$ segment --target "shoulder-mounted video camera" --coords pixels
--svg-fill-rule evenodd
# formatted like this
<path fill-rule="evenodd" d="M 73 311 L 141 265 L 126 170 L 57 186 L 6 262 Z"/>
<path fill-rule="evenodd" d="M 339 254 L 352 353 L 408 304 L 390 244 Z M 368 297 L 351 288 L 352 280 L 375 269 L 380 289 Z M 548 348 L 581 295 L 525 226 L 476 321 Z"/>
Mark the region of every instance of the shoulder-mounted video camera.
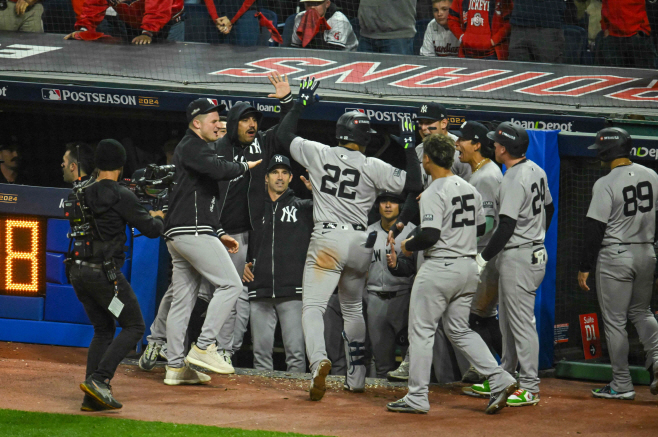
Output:
<path fill-rule="evenodd" d="M 175 165 L 162 165 L 150 164 L 146 167 L 135 171 L 131 179 L 124 180 L 123 185 L 135 193 L 141 204 L 149 204 L 155 210 L 161 210 L 165 213 L 168 206 L 169 192 L 174 184 L 175 169 Z"/>

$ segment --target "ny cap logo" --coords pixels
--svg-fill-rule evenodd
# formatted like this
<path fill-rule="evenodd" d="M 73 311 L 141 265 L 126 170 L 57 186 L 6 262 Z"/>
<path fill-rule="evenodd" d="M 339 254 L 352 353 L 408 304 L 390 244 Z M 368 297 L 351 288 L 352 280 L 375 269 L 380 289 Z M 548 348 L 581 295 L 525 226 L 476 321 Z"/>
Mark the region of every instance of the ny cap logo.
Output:
<path fill-rule="evenodd" d="M 275 157 L 275 161 L 278 162 L 282 162 L 282 156 L 278 155 Z"/>
<path fill-rule="evenodd" d="M 428 109 L 427 105 L 422 105 L 420 111 L 422 113 L 426 113 Z"/>

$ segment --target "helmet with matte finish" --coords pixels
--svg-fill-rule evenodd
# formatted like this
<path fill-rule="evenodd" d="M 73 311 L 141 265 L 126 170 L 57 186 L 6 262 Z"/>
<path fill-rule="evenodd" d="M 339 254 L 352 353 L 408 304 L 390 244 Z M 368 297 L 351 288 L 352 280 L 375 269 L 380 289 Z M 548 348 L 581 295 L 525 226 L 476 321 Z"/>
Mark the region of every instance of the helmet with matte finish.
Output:
<path fill-rule="evenodd" d="M 352 111 L 344 114 L 338 119 L 336 130 L 336 138 L 340 141 L 357 143 L 356 144 L 365 148 L 370 141 L 372 134 L 377 133 L 371 127 L 369 119 L 367 115 L 358 111 Z"/>
<path fill-rule="evenodd" d="M 495 130 L 491 131 L 486 135 L 489 139 L 502 145 L 510 155 L 517 157 L 524 157 L 527 151 L 529 144 L 529 137 L 525 129 L 510 122 L 503 122 L 498 125 Z"/>
<path fill-rule="evenodd" d="M 589 149 L 597 151 L 597 158 L 602 161 L 609 162 L 615 159 L 625 157 L 629 157 L 632 147 L 632 140 L 630 134 L 624 129 L 616 127 L 612 127 L 608 128 L 604 128 L 597 133 L 595 143 L 587 148 Z"/>

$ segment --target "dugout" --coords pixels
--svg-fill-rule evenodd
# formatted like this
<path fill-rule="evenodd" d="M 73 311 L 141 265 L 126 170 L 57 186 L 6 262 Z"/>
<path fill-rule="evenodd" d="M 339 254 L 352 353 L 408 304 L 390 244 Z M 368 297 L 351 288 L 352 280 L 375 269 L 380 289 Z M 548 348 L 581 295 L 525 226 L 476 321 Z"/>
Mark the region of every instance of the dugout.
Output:
<path fill-rule="evenodd" d="M 265 114 L 265 127 L 275 124 L 280 110 L 275 100 L 265 97 L 272 89 L 265 76 L 273 68 L 289 73 L 293 86 L 307 74 L 322 78 L 322 102 L 304 114 L 299 133 L 305 137 L 333 145 L 335 120 L 348 109 L 367 113 L 379 135 L 367 153 L 395 164 L 402 161 L 403 155 L 386 134 L 395 133 L 398 119 L 404 115 L 414 116 L 418 106 L 429 100 L 440 101 L 448 105 L 451 127 L 456 128 L 466 119 L 485 121 L 511 121 L 533 130 L 533 143 L 538 147 L 536 159 L 551 167 L 549 174 L 558 206 L 552 230 L 554 249 L 552 275 L 547 274 L 537 315 L 541 347 L 541 368 L 549 368 L 561 360 L 582 360 L 584 356 L 579 315 L 599 312 L 595 291 L 584 293 L 578 289 L 576 276 L 585 215 L 593 182 L 604 173 L 586 148 L 593 140 L 593 133 L 608 125 L 620 125 L 634 134 L 636 160 L 658 170 L 657 124 L 650 120 L 658 114 L 658 89 L 649 70 L 602 68 L 594 74 L 591 67 L 534 64 L 456 59 L 445 61 L 398 56 L 268 48 L 240 48 L 183 43 L 149 47 L 130 47 L 63 41 L 59 35 L 25 35 L 0 33 L 0 127 L 27 138 L 25 148 L 36 186 L 63 187 L 59 165 L 66 141 L 81 140 L 93 143 L 104 137 L 116 137 L 129 147 L 130 163 L 127 173 L 149 162 L 163 162 L 162 145 L 169 139 L 181 136 L 185 129 L 184 110 L 188 102 L 202 95 L 230 106 L 246 100 Z M 631 328 L 631 363 L 643 365 L 641 346 Z M 301 195 L 307 195 L 298 180 L 292 187 Z M 624 118 L 630 113 L 645 119 L 641 122 Z M 303 171 L 297 164 L 293 170 L 298 176 Z M 601 329 L 605 357 L 605 338 Z M 658 297 L 652 303 L 655 310 Z"/>

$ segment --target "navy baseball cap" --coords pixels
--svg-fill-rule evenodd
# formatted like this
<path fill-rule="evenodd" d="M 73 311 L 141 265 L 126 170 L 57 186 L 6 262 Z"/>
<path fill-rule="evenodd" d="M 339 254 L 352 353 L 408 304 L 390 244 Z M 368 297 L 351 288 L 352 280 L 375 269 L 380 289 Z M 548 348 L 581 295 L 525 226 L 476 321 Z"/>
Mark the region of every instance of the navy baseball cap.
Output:
<path fill-rule="evenodd" d="M 206 114 L 217 111 L 218 113 L 224 110 L 226 106 L 222 104 L 217 104 L 217 100 L 208 98 L 200 98 L 193 101 L 188 105 L 186 113 L 187 117 L 188 123 L 192 121 L 197 115 Z"/>
<path fill-rule="evenodd" d="M 417 117 L 419 119 L 424 119 L 436 121 L 440 121 L 447 118 L 447 111 L 446 107 L 438 103 L 434 102 L 423 104 L 418 108 Z"/>
<path fill-rule="evenodd" d="M 284 166 L 291 170 L 291 164 L 289 158 L 283 155 L 278 154 L 273 156 L 270 160 L 267 170 L 268 173 L 272 171 L 275 167 L 280 166 Z"/>
<path fill-rule="evenodd" d="M 459 138 L 465 140 L 480 143 L 487 141 L 487 135 L 490 130 L 480 123 L 475 121 L 466 121 L 461 125 L 459 130 L 449 132 L 453 134 Z"/>

